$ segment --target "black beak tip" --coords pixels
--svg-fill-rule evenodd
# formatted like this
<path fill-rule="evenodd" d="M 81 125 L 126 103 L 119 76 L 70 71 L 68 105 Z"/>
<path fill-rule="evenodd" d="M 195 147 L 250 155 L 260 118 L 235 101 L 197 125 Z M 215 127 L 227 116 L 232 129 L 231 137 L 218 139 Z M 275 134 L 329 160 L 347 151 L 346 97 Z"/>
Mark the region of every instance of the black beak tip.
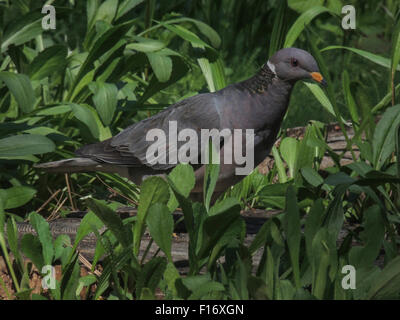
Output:
<path fill-rule="evenodd" d="M 322 87 L 326 88 L 328 85 L 327 81 L 324 79 L 322 79 L 320 83 L 322 86 Z"/>

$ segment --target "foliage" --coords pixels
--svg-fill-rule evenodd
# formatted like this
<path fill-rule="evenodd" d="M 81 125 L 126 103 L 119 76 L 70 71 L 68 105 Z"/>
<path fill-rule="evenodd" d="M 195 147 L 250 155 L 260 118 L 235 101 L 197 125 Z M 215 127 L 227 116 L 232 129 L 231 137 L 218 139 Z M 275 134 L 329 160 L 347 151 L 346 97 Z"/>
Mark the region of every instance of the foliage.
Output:
<path fill-rule="evenodd" d="M 159 289 L 167 299 L 368 299 L 399 298 L 400 288 L 399 272 L 400 176 L 400 108 L 398 104 L 400 45 L 399 4 L 395 1 L 352 1 L 357 10 L 357 31 L 346 31 L 340 28 L 342 0 L 333 0 L 243 1 L 220 1 L 90 0 L 85 2 L 57 1 L 57 30 L 44 31 L 41 27 L 41 2 L 24 0 L 2 2 L 0 26 L 1 50 L 0 62 L 0 246 L 18 298 L 80 299 L 84 291 L 86 299 L 153 299 Z M 33 167 L 34 163 L 69 158 L 79 146 L 109 138 L 127 126 L 154 114 L 179 99 L 204 91 L 214 91 L 250 76 L 276 49 L 292 45 L 308 49 L 316 59 L 329 85 L 326 91 L 314 84 L 302 83 L 295 88 L 284 127 L 308 123 L 304 137 L 300 141 L 280 133 L 281 143 L 273 148 L 274 167 L 265 175 L 255 171 L 213 204 L 211 198 L 219 170 L 218 164 L 207 166 L 203 203 L 190 201 L 189 194 L 194 185 L 194 171 L 189 165 L 178 165 L 165 180 L 157 177 L 146 180 L 140 188 L 114 174 L 72 174 L 62 193 L 66 199 L 72 185 L 77 191 L 69 200 L 70 208 L 90 208 L 83 219 L 74 242 L 64 235 L 52 240 L 48 223 L 36 210 L 65 183 L 63 175 L 46 175 Z M 174 264 L 171 248 L 175 223 L 171 213 L 181 207 L 189 240 L 189 273 L 182 277 Z M 103 273 L 80 277 L 77 245 L 90 231 L 99 236 L 93 266 L 102 258 Z M 62 277 L 55 288 L 32 296 L 28 278 L 34 264 L 37 269 L 58 263 L 62 266 Z M 278 212 L 263 225 L 249 245 L 244 242 L 246 228 L 240 210 L 249 206 Z M 337 155 L 326 142 L 326 128 L 323 121 L 336 120 L 345 138 L 346 150 Z M 139 248 L 146 229 L 160 249 L 153 257 L 139 256 Z M 342 267 L 353 265 L 357 271 L 356 290 L 344 290 Z M 121 203 L 138 204 L 138 216 L 123 219 L 113 210 Z M 26 218 L 36 231 L 36 235 L 27 234 L 18 242 L 17 223 Z M 323 155 L 329 156 L 334 166 L 321 169 Z M 351 154 L 352 162 L 345 166 L 342 161 L 345 154 Z M 105 201 L 109 194 L 104 184 L 118 196 Z M 60 204 L 50 201 L 49 214 Z M 346 129 L 351 124 L 355 134 L 349 136 Z M 60 214 L 65 217 L 70 210 L 65 207 Z M 21 255 L 33 262 L 26 265 Z M 254 258 L 261 251 L 261 262 Z M 9 252 L 16 258 L 12 264 Z"/>

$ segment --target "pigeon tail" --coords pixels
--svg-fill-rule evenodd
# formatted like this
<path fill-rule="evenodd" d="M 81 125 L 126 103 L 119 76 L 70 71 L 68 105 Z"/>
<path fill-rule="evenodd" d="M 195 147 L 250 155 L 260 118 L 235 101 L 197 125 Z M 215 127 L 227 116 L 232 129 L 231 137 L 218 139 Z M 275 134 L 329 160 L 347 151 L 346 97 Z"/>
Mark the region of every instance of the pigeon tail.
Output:
<path fill-rule="evenodd" d="M 63 172 L 67 173 L 82 172 L 96 171 L 97 170 L 102 171 L 101 168 L 103 167 L 102 164 L 94 160 L 87 158 L 70 158 L 72 159 L 67 159 L 39 164 L 34 165 L 35 168 L 43 169 L 49 172 Z"/>

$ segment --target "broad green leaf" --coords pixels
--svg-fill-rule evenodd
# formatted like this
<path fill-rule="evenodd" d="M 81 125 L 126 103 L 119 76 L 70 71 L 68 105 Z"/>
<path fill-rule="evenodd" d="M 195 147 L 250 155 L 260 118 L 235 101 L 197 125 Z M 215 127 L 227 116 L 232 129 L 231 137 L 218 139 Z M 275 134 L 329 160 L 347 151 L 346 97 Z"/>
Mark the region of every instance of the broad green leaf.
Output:
<path fill-rule="evenodd" d="M 305 233 L 304 231 L 306 246 L 306 251 L 309 261 L 312 261 L 312 246 L 313 240 L 316 234 L 319 230 L 323 222 L 325 214 L 325 209 L 322 202 L 322 199 L 317 199 L 311 209 L 307 216 L 305 227 Z"/>
<path fill-rule="evenodd" d="M 302 13 L 308 10 L 313 7 L 317 6 L 321 6 L 324 4 L 324 0 L 288 0 L 288 6 L 292 9 L 300 13 Z"/>
<path fill-rule="evenodd" d="M 399 65 L 400 61 L 400 23 L 398 22 L 393 35 L 392 55 L 391 64 L 391 71 L 393 84 L 394 84 L 394 80 L 396 69 Z"/>
<path fill-rule="evenodd" d="M 66 100 L 70 100 L 74 92 L 74 90 L 81 80 L 88 72 L 93 71 L 92 69 L 95 61 L 108 51 L 113 48 L 128 31 L 132 26 L 134 22 L 132 20 L 125 23 L 117 25 L 108 30 L 96 40 L 91 49 L 88 55 L 80 69 L 75 79 L 69 95 Z"/>
<path fill-rule="evenodd" d="M 129 247 L 131 243 L 131 237 L 130 230 L 126 228 L 117 213 L 113 211 L 110 207 L 106 205 L 104 201 L 100 201 L 95 199 L 87 199 L 88 206 L 97 216 L 104 224 L 113 234 L 118 240 L 123 247 Z"/>
<path fill-rule="evenodd" d="M 84 287 L 88 287 L 97 281 L 96 275 L 90 274 L 89 275 L 79 278 L 79 284 L 75 292 L 76 298 L 78 301 L 80 298 L 80 294 L 82 290 Z"/>
<path fill-rule="evenodd" d="M 67 64 L 67 48 L 62 45 L 55 45 L 48 48 L 38 54 L 35 58 L 30 65 L 29 73 L 31 80 L 40 80 L 44 78 L 49 76 L 62 74 Z"/>
<path fill-rule="evenodd" d="M 372 266 L 375 260 L 379 254 L 383 242 L 385 231 L 384 223 L 380 209 L 378 205 L 374 205 L 366 210 L 363 216 L 364 220 L 363 225 L 364 230 L 360 234 L 360 238 L 364 241 L 364 246 L 359 246 L 351 248 L 349 260 L 351 264 L 357 268 L 365 267 L 367 268 Z"/>
<path fill-rule="evenodd" d="M 98 123 L 96 120 L 95 111 L 90 109 L 90 107 L 86 105 L 70 104 L 73 113 L 76 118 L 87 126 L 91 133 L 94 138 L 99 139 L 100 133 L 100 131 Z"/>
<path fill-rule="evenodd" d="M 139 37 L 135 37 L 134 39 L 138 42 L 131 43 L 126 46 L 126 49 L 134 50 L 147 53 L 149 52 L 153 52 L 158 51 L 166 47 L 166 43 L 163 42 L 163 41 L 152 39 Z"/>
<path fill-rule="evenodd" d="M 110 125 L 114 116 L 117 107 L 118 99 L 117 101 L 118 90 L 115 84 L 107 83 L 96 82 L 89 85 L 89 87 L 94 94 L 93 99 L 94 103 L 99 114 L 103 122 L 106 126 Z"/>
<path fill-rule="evenodd" d="M 55 151 L 55 146 L 53 142 L 48 138 L 44 136 L 31 134 L 24 134 L 22 135 L 18 135 L 5 138 L 0 140 L 0 154 L 4 157 L 24 156 L 28 155 L 37 154 L 41 154 Z"/>
<path fill-rule="evenodd" d="M 358 124 L 359 122 L 359 116 L 356 104 L 351 91 L 350 84 L 350 78 L 348 73 L 345 69 L 342 74 L 342 84 L 345 97 L 346 101 L 350 114 L 353 124 Z"/>
<path fill-rule="evenodd" d="M 290 177 L 294 177 L 295 172 L 294 172 L 296 164 L 296 162 L 298 158 L 298 151 L 299 143 L 295 138 L 289 137 L 287 137 L 282 140 L 280 145 L 279 150 L 283 158 L 287 164 L 289 168 L 289 171 Z"/>
<path fill-rule="evenodd" d="M 204 178 L 203 195 L 204 193 L 204 203 L 207 210 L 209 212 L 211 199 L 218 179 L 220 170 L 219 161 L 219 152 L 217 152 L 215 147 L 211 139 L 208 144 L 208 164 L 206 164 Z"/>
<path fill-rule="evenodd" d="M 18 104 L 21 110 L 25 113 L 27 113 L 33 110 L 35 102 L 35 96 L 30 79 L 25 75 L 2 71 L 4 72 L 0 72 L 0 81 L 4 81 L 4 82 L 14 97 Z"/>
<path fill-rule="evenodd" d="M 272 148 L 272 154 L 274 158 L 274 163 L 278 171 L 279 182 L 282 183 L 288 182 L 287 181 L 286 169 L 284 166 L 283 162 L 275 145 Z"/>
<path fill-rule="evenodd" d="M 111 23 L 113 20 L 117 12 L 118 6 L 118 0 L 107 0 L 102 2 L 96 14 L 94 21 L 91 22 L 93 23 L 102 20 L 106 22 Z"/>
<path fill-rule="evenodd" d="M 84 216 L 80 224 L 75 237 L 74 247 L 73 249 L 75 250 L 81 240 L 91 232 L 93 231 L 93 228 L 98 229 L 105 225 L 104 224 L 101 220 L 94 212 L 90 211 Z"/>
<path fill-rule="evenodd" d="M 300 286 L 300 264 L 299 260 L 300 252 L 301 232 L 300 217 L 299 209 L 297 203 L 296 191 L 293 186 L 289 186 L 287 190 L 286 199 L 286 207 L 285 222 L 284 224 L 290 258 L 292 266 L 295 283 L 297 288 L 301 287 Z"/>
<path fill-rule="evenodd" d="M 337 49 L 343 49 L 348 50 L 357 54 L 379 65 L 388 68 L 389 70 L 391 66 L 391 62 L 390 59 L 368 52 L 363 50 L 350 47 L 338 46 L 329 46 L 321 50 L 321 52 Z M 397 66 L 396 70 L 400 71 L 400 66 Z"/>
<path fill-rule="evenodd" d="M 369 299 L 398 299 L 400 290 L 400 256 L 397 256 L 396 258 L 389 262 L 381 272 L 378 277 L 375 277 L 372 285 L 367 297 Z"/>
<path fill-rule="evenodd" d="M 124 15 L 141 3 L 145 1 L 143 0 L 125 0 L 119 4 L 117 13 L 116 18 L 117 19 L 121 18 Z"/>
<path fill-rule="evenodd" d="M 286 37 L 284 45 L 285 48 L 292 47 L 295 42 L 299 36 L 306 26 L 307 25 L 317 16 L 323 13 L 327 12 L 331 12 L 329 9 L 321 6 L 313 6 L 299 16 L 290 29 L 287 34 Z"/>
<path fill-rule="evenodd" d="M 169 57 L 172 59 L 173 65 L 171 76 L 167 82 L 160 82 L 157 77 L 152 77 L 148 86 L 139 101 L 139 103 L 144 103 L 155 94 L 175 83 L 184 76 L 186 75 L 189 69 L 186 63 L 180 57 L 176 56 Z"/>
<path fill-rule="evenodd" d="M 329 99 L 319 85 L 314 83 L 310 83 L 302 82 L 305 84 L 315 97 L 326 110 L 331 114 L 336 117 L 333 107 Z"/>
<path fill-rule="evenodd" d="M 169 173 L 168 177 L 176 187 L 180 194 L 187 198 L 189 196 L 190 192 L 195 186 L 195 178 L 194 171 L 192 166 L 188 164 L 179 164 Z M 171 197 L 168 203 L 168 207 L 171 212 L 176 209 L 178 205 L 178 201 L 173 193 L 171 193 Z"/>
<path fill-rule="evenodd" d="M 29 219 L 30 223 L 36 231 L 40 242 L 42 247 L 43 257 L 44 263 L 47 265 L 51 265 L 53 260 L 54 252 L 53 241 L 48 222 L 40 215 L 34 212 L 29 215 Z"/>
<path fill-rule="evenodd" d="M 24 234 L 21 240 L 21 249 L 24 255 L 30 259 L 37 268 L 39 270 L 41 270 L 44 264 L 41 242 L 40 242 L 38 237 L 31 234 Z"/>
<path fill-rule="evenodd" d="M 216 292 L 220 292 L 225 291 L 225 287 L 219 282 L 215 281 L 210 281 L 195 289 L 192 294 L 188 297 L 188 300 L 195 300 L 206 299 L 212 297 L 212 294 Z"/>
<path fill-rule="evenodd" d="M 172 71 L 172 61 L 170 57 L 156 53 L 151 52 L 147 52 L 146 54 L 149 60 L 151 66 L 158 80 L 159 81 L 163 83 L 168 81 L 170 79 Z"/>
<path fill-rule="evenodd" d="M 211 48 L 207 43 L 202 40 L 194 33 L 183 27 L 179 25 L 172 25 L 164 23 L 159 23 L 162 25 L 167 29 L 173 32 L 183 39 L 193 44 L 199 45 L 205 47 Z"/>
<path fill-rule="evenodd" d="M 400 123 L 400 105 L 396 105 L 387 109 L 380 120 L 375 129 L 372 143 L 373 153 L 373 162 L 375 169 L 379 170 L 385 162 L 395 150 L 395 141 L 396 129 Z"/>
<path fill-rule="evenodd" d="M 166 259 L 162 257 L 156 257 L 151 260 L 145 264 L 140 273 L 136 284 L 136 296 L 139 297 L 141 296 L 141 291 L 145 288 L 149 288 L 154 295 L 155 290 L 158 286 L 166 269 L 167 263 Z"/>
<path fill-rule="evenodd" d="M 289 185 L 289 183 L 286 183 L 282 184 L 269 184 L 264 186 L 258 193 L 259 200 L 265 205 L 267 206 L 271 206 L 276 207 L 280 209 L 284 209 L 285 205 L 285 197 L 287 189 Z"/>
<path fill-rule="evenodd" d="M 318 172 L 311 167 L 304 167 L 300 169 L 302 174 L 306 181 L 312 185 L 312 186 L 317 187 L 321 185 L 324 181 L 322 177 L 318 174 Z"/>
<path fill-rule="evenodd" d="M 134 250 L 135 254 L 139 254 L 140 242 L 141 238 L 144 232 L 144 224 L 146 220 L 149 209 L 153 204 L 157 203 L 166 204 L 169 199 L 169 190 L 168 185 L 162 178 L 158 177 L 152 177 L 145 179 L 141 186 L 141 190 L 138 209 L 137 217 L 137 221 L 135 225 L 134 238 Z"/>
<path fill-rule="evenodd" d="M 18 46 L 23 44 L 33 39 L 39 35 L 43 32 L 42 24 L 43 14 L 35 12 L 34 13 L 30 13 L 16 20 L 7 29 L 4 34 L 1 45 L 1 52 L 3 53 L 7 50 L 10 45 Z"/>
<path fill-rule="evenodd" d="M 16 259 L 20 267 L 21 272 L 23 272 L 24 268 L 24 263 L 22 259 L 20 249 L 19 251 L 18 238 L 18 232 L 17 225 L 15 221 L 14 217 L 11 216 L 7 221 L 7 240 L 10 250 Z M 0 222 L 0 224 L 0 229 L 2 226 Z"/>
<path fill-rule="evenodd" d="M 240 206 L 235 199 L 231 198 L 226 198 L 222 202 L 215 206 L 215 209 L 211 208 L 210 215 L 206 217 L 203 224 L 202 233 L 202 238 L 198 243 L 197 248 L 198 260 L 207 257 L 210 253 L 210 251 L 235 223 L 236 219 L 240 219 Z"/>
<path fill-rule="evenodd" d="M 176 280 L 180 278 L 180 276 L 179 271 L 178 271 L 173 263 L 169 262 L 166 267 L 166 269 L 164 273 L 164 278 L 167 283 L 168 289 L 171 290 L 172 293 L 174 297 L 177 296 L 177 291 L 175 283 L 176 283 Z"/>
<path fill-rule="evenodd" d="M 29 187 L 23 186 L 15 186 L 8 189 L 3 189 L 5 200 L 4 209 L 13 209 L 22 206 L 27 203 L 33 198 L 37 191 L 34 189 Z"/>
<path fill-rule="evenodd" d="M 166 255 L 169 261 L 172 262 L 171 248 L 172 244 L 172 236 L 174 225 L 174 221 L 172 216 L 168 208 L 165 204 L 160 203 L 156 203 L 149 208 L 147 217 L 146 221 L 151 235 L 155 242 Z"/>
<path fill-rule="evenodd" d="M 312 242 L 312 260 L 311 260 L 313 276 L 312 279 L 312 293 L 315 297 L 319 299 L 323 299 L 325 294 L 325 289 L 327 285 L 328 279 L 327 275 L 330 261 L 329 260 L 330 253 L 329 248 L 327 243 L 328 235 L 326 228 L 321 228 L 316 234 Z"/>

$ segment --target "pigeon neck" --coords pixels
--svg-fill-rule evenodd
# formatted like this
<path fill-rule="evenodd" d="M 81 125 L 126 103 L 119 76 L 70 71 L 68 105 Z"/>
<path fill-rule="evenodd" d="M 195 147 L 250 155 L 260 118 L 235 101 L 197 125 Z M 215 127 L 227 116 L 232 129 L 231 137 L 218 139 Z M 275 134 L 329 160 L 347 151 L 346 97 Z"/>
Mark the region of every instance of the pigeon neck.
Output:
<path fill-rule="evenodd" d="M 257 74 L 251 78 L 242 82 L 242 86 L 254 93 L 261 93 L 265 92 L 272 83 L 273 79 L 276 78 L 276 74 L 271 70 L 267 64 L 264 64 Z"/>

